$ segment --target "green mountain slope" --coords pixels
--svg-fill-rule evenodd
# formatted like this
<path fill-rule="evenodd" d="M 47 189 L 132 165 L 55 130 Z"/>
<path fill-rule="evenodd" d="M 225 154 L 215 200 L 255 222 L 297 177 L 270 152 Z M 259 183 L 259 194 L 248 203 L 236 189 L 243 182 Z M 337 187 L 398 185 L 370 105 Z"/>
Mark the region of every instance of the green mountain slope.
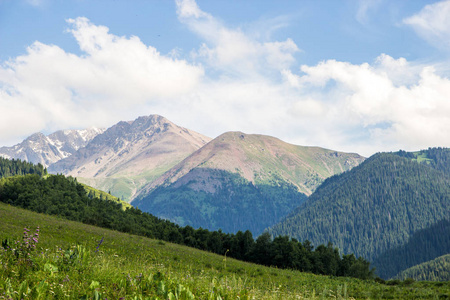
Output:
<path fill-rule="evenodd" d="M 367 259 L 372 260 L 387 250 L 405 244 L 416 231 L 430 227 L 439 221 L 449 217 L 450 207 L 450 178 L 443 167 L 450 154 L 449 149 L 432 149 L 414 154 L 409 159 L 398 154 L 380 153 L 373 156 L 357 167 L 340 175 L 329 178 L 310 196 L 308 200 L 284 220 L 269 230 L 272 235 L 287 235 L 302 240 L 308 239 L 315 244 L 332 242 L 344 253 L 354 253 Z M 417 163 L 418 154 L 431 160 L 437 155 L 442 158 L 434 162 Z"/>
<path fill-rule="evenodd" d="M 119 198 L 114 196 L 109 193 L 99 190 L 85 184 L 81 183 L 81 184 L 84 188 L 86 192 L 88 197 L 92 199 L 94 198 L 98 198 L 102 200 L 112 201 L 121 205 L 123 209 L 131 208 L 133 206 L 127 202 L 124 201 Z"/>
<path fill-rule="evenodd" d="M 239 132 L 229 132 L 220 136 L 201 148 L 153 182 L 142 189 L 132 204 L 157 216 L 169 219 L 179 224 L 212 229 L 221 229 L 227 232 L 235 232 L 239 230 L 250 230 L 255 234 L 261 233 L 264 229 L 280 220 L 301 203 L 325 178 L 349 169 L 362 162 L 364 158 L 356 154 L 343 153 L 316 147 L 303 147 L 289 144 L 272 137 L 261 135 L 250 135 Z"/>
<path fill-rule="evenodd" d="M 447 296 L 450 292 L 450 283 L 441 283 L 417 282 L 410 284 L 387 285 L 375 282 L 341 277 L 321 276 L 290 270 L 271 268 L 239 261 L 222 255 L 218 255 L 183 246 L 118 232 L 35 213 L 0 203 L 0 240 L 7 239 L 22 241 L 21 235 L 25 226 L 34 232 L 38 225 L 40 230 L 37 250 L 30 253 L 35 265 L 31 268 L 22 267 L 4 251 L 0 251 L 0 261 L 4 267 L 0 268 L 0 294 L 6 298 L 39 299 L 57 299 L 67 297 L 71 299 L 106 299 L 132 299 L 136 298 L 165 299 L 176 298 L 185 299 L 351 299 L 430 299 Z M 188 289 L 193 295 L 188 298 Z"/>
<path fill-rule="evenodd" d="M 427 281 L 443 281 L 450 282 L 450 253 L 439 257 L 431 261 L 425 262 L 416 266 L 407 269 L 401 272 L 395 277 L 402 280 L 409 278 L 416 280 Z"/>
<path fill-rule="evenodd" d="M 393 277 L 403 270 L 433 259 L 440 256 L 450 253 L 450 220 L 442 220 L 425 229 L 414 232 L 406 243 L 400 246 L 387 250 L 372 261 L 377 270 L 377 274 L 383 278 L 391 278 Z"/>
<path fill-rule="evenodd" d="M 192 170 L 189 174 L 189 180 L 185 177 L 183 184 L 179 182 L 165 187 L 159 187 L 147 196 L 132 202 L 133 205 L 162 218 L 168 219 L 182 226 L 190 225 L 195 228 L 203 227 L 212 230 L 220 229 L 225 232 L 233 232 L 249 230 L 256 235 L 260 234 L 264 229 L 282 218 L 305 200 L 306 196 L 298 191 L 296 187 L 280 180 L 276 185 L 264 184 L 255 185 L 237 174 L 215 169 L 207 169 L 203 168 Z M 213 192 L 201 188 L 207 185 L 214 185 Z"/>

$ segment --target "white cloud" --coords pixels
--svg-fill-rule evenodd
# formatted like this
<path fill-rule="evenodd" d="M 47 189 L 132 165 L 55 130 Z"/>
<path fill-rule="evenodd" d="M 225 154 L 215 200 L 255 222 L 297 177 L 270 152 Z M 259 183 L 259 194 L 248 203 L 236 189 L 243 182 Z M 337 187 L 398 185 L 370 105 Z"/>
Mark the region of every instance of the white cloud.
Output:
<path fill-rule="evenodd" d="M 36 42 L 27 49 L 27 54 L 17 57 L 0 67 L 0 107 L 10 109 L 9 116 L 13 115 L 15 121 L 7 124 L 19 123 L 24 125 L 12 127 L 5 124 L 1 127 L 2 139 L 8 141 L 13 134 L 20 136 L 29 133 L 31 127 L 32 132 L 65 128 L 85 127 L 90 123 L 103 126 L 124 117 L 128 118 L 143 114 L 140 105 L 158 106 L 160 101 L 171 101 L 194 88 L 200 81 L 204 73 L 202 67 L 168 56 L 161 55 L 155 48 L 143 44 L 138 37 L 120 37 L 109 33 L 107 27 L 93 25 L 86 17 L 67 21 L 72 27 L 69 31 L 73 34 L 84 54 L 79 56 L 67 52 L 55 45 L 48 45 Z"/>
<path fill-rule="evenodd" d="M 232 75 L 243 74 L 247 76 L 254 75 L 258 76 L 262 73 L 267 73 L 272 71 L 290 67 L 295 60 L 294 55 L 300 50 L 291 38 L 284 41 L 268 42 L 260 42 L 244 32 L 239 28 L 234 29 L 228 28 L 208 13 L 201 11 L 194 0 L 177 0 L 177 10 L 180 21 L 185 24 L 194 32 L 203 38 L 205 42 L 193 55 L 196 59 L 200 60 L 212 68 Z M 278 23 L 272 26 L 279 27 Z"/>
<path fill-rule="evenodd" d="M 425 6 L 420 12 L 410 17 L 403 20 L 403 23 L 411 26 L 419 35 L 430 43 L 438 48 L 448 51 L 450 44 L 450 0 L 447 0 Z"/>
<path fill-rule="evenodd" d="M 450 80 L 431 67 L 382 54 L 371 63 L 355 64 L 333 60 L 324 61 L 314 66 L 301 66 L 296 72 L 298 46 L 290 38 L 284 41 L 258 40 L 263 34 L 248 33 L 239 28 L 230 28 L 199 8 L 195 1 L 176 1 L 179 20 L 203 39 L 204 43 L 192 51 L 192 57 L 180 59 L 176 48 L 168 55 L 162 55 L 154 47 L 146 45 L 137 37 L 122 37 L 109 33 L 108 27 L 95 25 L 84 18 L 69 20 L 70 32 L 78 42 L 83 55 L 70 54 L 57 46 L 36 42 L 28 50 L 27 54 L 17 57 L 0 67 L 0 105 L 3 117 L 0 121 L 0 145 L 20 136 L 24 137 L 36 131 L 111 125 L 120 120 L 131 120 L 140 115 L 155 113 L 163 115 L 176 123 L 213 137 L 230 130 L 273 135 L 292 143 L 319 146 L 369 155 L 375 152 L 403 149 L 413 150 L 435 146 L 450 146 Z"/>
<path fill-rule="evenodd" d="M 323 62 L 315 66 L 301 66 L 302 75 L 286 74 L 286 81 L 292 86 L 298 89 L 301 103 L 303 98 L 316 94 L 314 100 L 322 104 L 317 106 L 321 109 L 309 108 L 315 111 L 323 111 L 317 125 L 329 129 L 331 139 L 334 132 L 345 138 L 341 141 L 337 140 L 333 143 L 347 143 L 340 146 L 344 149 L 349 150 L 353 147 L 358 148 L 361 152 L 370 153 L 374 151 L 404 149 L 411 150 L 425 148 L 432 146 L 450 146 L 450 93 L 450 80 L 439 76 L 431 66 L 413 66 L 402 58 L 396 60 L 384 54 L 379 57 L 373 65 L 365 64 L 357 65 L 331 60 Z M 402 75 L 406 78 L 403 82 L 399 79 Z M 357 137 L 357 141 L 352 141 L 353 136 Z"/>

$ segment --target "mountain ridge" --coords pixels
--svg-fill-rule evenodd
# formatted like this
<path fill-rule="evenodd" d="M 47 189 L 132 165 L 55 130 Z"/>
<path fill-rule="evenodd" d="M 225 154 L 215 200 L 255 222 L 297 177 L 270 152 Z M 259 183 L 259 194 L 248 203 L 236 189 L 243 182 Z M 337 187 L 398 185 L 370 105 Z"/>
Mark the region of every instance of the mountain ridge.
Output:
<path fill-rule="evenodd" d="M 326 178 L 336 173 L 342 172 L 362 162 L 366 158 L 354 153 L 339 152 L 318 147 L 302 146 L 287 143 L 275 137 L 258 134 L 248 134 L 238 131 L 224 133 L 211 141 L 206 145 L 192 154 L 145 188 L 142 192 L 148 192 L 160 185 L 172 183 L 185 176 L 194 168 L 204 168 L 217 169 L 237 173 L 247 180 L 253 183 L 267 179 L 267 173 L 271 173 L 271 169 L 276 170 L 278 166 L 284 165 L 279 174 L 288 182 L 296 186 L 300 192 L 308 195 Z M 329 159 L 344 157 L 342 164 L 339 160 Z M 244 142 L 247 138 L 248 143 Z"/>
<path fill-rule="evenodd" d="M 110 190 L 117 196 L 130 199 L 139 188 L 143 184 L 154 179 L 193 152 L 208 142 L 210 138 L 174 124 L 162 116 L 156 115 L 142 116 L 132 121 L 121 121 L 107 129 L 104 133 L 97 136 L 83 148 L 81 148 L 71 156 L 57 162 L 48 168 L 50 173 L 60 173 L 76 177 L 82 182 L 103 190 Z"/>
<path fill-rule="evenodd" d="M 234 232 L 238 230 L 249 230 L 258 235 L 264 229 L 279 220 L 304 201 L 308 193 L 315 189 L 325 178 L 359 164 L 364 158 L 356 154 L 343 153 L 317 147 L 306 147 L 289 144 L 271 136 L 233 132 L 228 132 L 219 136 L 192 154 L 154 181 L 143 187 L 131 203 L 136 206 L 157 216 L 171 220 L 181 225 L 206 228 L 212 230 L 221 229 L 227 232 Z"/>
<path fill-rule="evenodd" d="M 7 158 L 11 158 L 25 160 L 35 164 L 40 163 L 45 167 L 47 167 L 60 160 L 69 157 L 79 149 L 83 147 L 99 134 L 101 134 L 106 129 L 92 127 L 91 128 L 80 130 L 59 130 L 47 136 L 39 132 L 33 134 L 20 143 L 10 147 L 6 146 L 0 148 L 0 156 Z"/>

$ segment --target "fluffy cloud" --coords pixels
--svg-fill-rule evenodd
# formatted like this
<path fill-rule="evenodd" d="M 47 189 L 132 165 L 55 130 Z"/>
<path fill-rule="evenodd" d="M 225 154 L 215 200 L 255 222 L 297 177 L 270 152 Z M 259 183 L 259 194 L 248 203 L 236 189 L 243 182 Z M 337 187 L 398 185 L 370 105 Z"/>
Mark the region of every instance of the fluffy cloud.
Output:
<path fill-rule="evenodd" d="M 199 83 L 204 73 L 203 69 L 184 60 L 178 60 L 171 57 L 162 55 L 154 48 L 143 44 L 138 37 L 120 37 L 109 33 L 107 27 L 93 25 L 86 17 L 67 21 L 72 26 L 69 31 L 75 38 L 84 54 L 79 56 L 67 52 L 55 45 L 48 45 L 36 42 L 27 49 L 27 54 L 17 57 L 0 67 L 0 105 L 4 112 L 9 109 L 6 119 L 2 119 L 1 129 L 3 142 L 13 136 L 29 134 L 32 127 L 35 131 L 79 127 L 83 128 L 89 124 L 103 126 L 121 118 L 133 118 L 138 114 L 142 114 L 142 105 L 158 106 L 160 100 L 171 101 L 191 90 Z M 22 124 L 18 126 L 11 127 L 12 124 Z"/>
<path fill-rule="evenodd" d="M 309 117 L 306 112 L 297 113 L 301 107 L 311 110 L 310 117 L 315 119 L 318 114 L 320 120 L 317 125 L 330 130 L 330 138 L 334 133 L 339 135 L 339 139 L 333 142 L 338 144 L 344 142 L 341 146 L 349 151 L 351 147 L 359 148 L 362 153 L 372 153 L 371 149 L 392 150 L 401 148 L 411 150 L 436 146 L 448 146 L 450 142 L 450 80 L 439 76 L 432 67 L 412 65 L 402 58 L 396 60 L 389 56 L 382 54 L 372 65 L 366 64 L 357 65 L 333 60 L 326 61 L 314 66 L 301 66 L 302 75 L 295 75 L 289 72 L 285 73 L 286 81 L 298 90 L 300 97 L 292 112 L 302 118 Z M 315 95 L 312 101 L 310 95 Z"/>
<path fill-rule="evenodd" d="M 433 45 L 446 51 L 448 51 L 450 44 L 450 0 L 447 0 L 425 6 L 420 12 L 402 21 L 406 24 L 412 26 L 417 33 Z"/>
<path fill-rule="evenodd" d="M 213 137 L 230 130 L 273 135 L 291 143 L 319 146 L 369 155 L 375 152 L 403 149 L 413 150 L 435 146 L 450 146 L 450 81 L 431 66 L 418 64 L 383 54 L 370 63 L 354 64 L 333 60 L 323 61 L 314 66 L 296 67 L 299 48 L 293 40 L 275 41 L 260 40 L 261 34 L 249 33 L 240 28 L 230 28 L 209 14 L 201 10 L 194 0 L 176 1 L 179 20 L 202 39 L 203 43 L 182 60 L 161 54 L 154 47 L 146 45 L 136 37 L 122 37 L 109 33 L 108 27 L 95 25 L 84 18 L 69 20 L 70 32 L 78 43 L 83 55 L 70 54 L 57 46 L 35 42 L 24 56 L 17 57 L 0 67 L 0 106 L 4 115 L 0 122 L 0 146 L 19 136 L 23 137 L 36 131 L 111 125 L 120 120 L 131 120 L 140 115 L 155 113 L 163 115 L 176 123 Z"/>

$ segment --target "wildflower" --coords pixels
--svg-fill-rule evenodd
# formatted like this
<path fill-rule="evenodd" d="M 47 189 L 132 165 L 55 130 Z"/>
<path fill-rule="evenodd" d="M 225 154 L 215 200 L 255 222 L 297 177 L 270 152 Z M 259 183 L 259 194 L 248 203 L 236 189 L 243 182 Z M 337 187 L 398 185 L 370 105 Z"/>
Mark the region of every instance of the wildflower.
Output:
<path fill-rule="evenodd" d="M 101 245 L 103 243 L 104 237 L 102 237 L 98 244 L 96 248 L 96 251 L 94 252 L 98 252 Z"/>

